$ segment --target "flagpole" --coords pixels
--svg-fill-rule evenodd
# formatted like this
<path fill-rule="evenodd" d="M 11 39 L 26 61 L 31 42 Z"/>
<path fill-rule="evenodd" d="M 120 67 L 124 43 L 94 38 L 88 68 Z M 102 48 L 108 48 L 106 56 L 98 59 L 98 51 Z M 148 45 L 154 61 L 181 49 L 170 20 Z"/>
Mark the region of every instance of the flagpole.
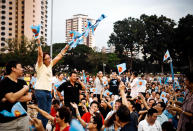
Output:
<path fill-rule="evenodd" d="M 169 62 L 170 62 L 170 66 L 172 75 L 173 89 L 175 89 L 174 74 L 172 61 L 172 57 Z"/>

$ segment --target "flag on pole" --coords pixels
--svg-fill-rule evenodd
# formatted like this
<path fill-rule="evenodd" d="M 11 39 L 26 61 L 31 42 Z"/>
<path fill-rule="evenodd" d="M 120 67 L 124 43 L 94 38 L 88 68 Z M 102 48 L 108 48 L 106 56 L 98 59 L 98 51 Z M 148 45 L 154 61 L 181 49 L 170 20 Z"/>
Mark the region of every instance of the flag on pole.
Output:
<path fill-rule="evenodd" d="M 84 72 L 83 71 L 83 76 L 84 84 L 88 83 L 87 82 L 86 79 L 86 76 Z"/>
<path fill-rule="evenodd" d="M 167 50 L 164 56 L 163 61 L 166 61 L 169 57 L 170 59 L 170 55 L 168 50 Z"/>
<path fill-rule="evenodd" d="M 126 63 L 122 63 L 122 64 L 117 65 L 117 67 L 119 75 L 125 71 L 126 69 Z"/>
<path fill-rule="evenodd" d="M 18 117 L 22 115 L 27 114 L 27 112 L 26 111 L 20 103 L 21 102 L 18 102 L 14 105 L 13 106 L 11 110 L 11 112 L 10 112 L 6 110 L 1 111 L 0 114 L 1 114 L 6 117 Z"/>

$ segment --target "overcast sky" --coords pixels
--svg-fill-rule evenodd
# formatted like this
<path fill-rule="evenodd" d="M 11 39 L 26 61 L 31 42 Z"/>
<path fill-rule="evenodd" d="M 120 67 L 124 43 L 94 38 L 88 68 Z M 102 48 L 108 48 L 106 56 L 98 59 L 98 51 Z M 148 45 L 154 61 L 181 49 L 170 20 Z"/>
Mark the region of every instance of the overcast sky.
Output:
<path fill-rule="evenodd" d="M 141 14 L 152 15 L 156 14 L 158 16 L 163 15 L 172 19 L 177 23 L 180 17 L 184 17 L 188 14 L 193 14 L 193 0 L 53 0 L 53 43 L 65 42 L 65 27 L 66 25 L 65 20 L 71 18 L 76 14 L 84 14 L 89 16 L 89 18 L 97 19 L 101 14 L 105 14 L 107 17 L 99 25 L 96 30 L 94 35 L 97 46 L 101 48 L 103 46 L 107 47 L 107 42 L 111 33 L 113 32 L 113 23 L 119 20 L 130 17 L 139 18 Z M 49 11 L 48 18 L 48 22 L 49 20 L 48 27 L 48 39 L 50 38 L 50 31 L 51 7 L 51 0 L 48 0 L 49 4 L 48 13 Z M 50 41 L 48 41 L 49 45 Z"/>

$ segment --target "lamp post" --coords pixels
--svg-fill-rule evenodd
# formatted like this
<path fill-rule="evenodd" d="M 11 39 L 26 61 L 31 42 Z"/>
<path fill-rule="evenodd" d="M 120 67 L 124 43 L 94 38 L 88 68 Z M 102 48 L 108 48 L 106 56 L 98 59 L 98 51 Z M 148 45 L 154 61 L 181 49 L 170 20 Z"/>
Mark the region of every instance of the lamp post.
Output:
<path fill-rule="evenodd" d="M 51 0 L 51 38 L 50 43 L 51 41 L 50 50 L 50 56 L 52 59 L 52 54 L 53 50 L 52 52 L 53 48 L 52 46 L 53 42 L 52 40 L 53 36 L 53 0 Z"/>
<path fill-rule="evenodd" d="M 105 76 L 105 68 L 106 64 L 104 62 L 103 64 L 103 73 Z"/>

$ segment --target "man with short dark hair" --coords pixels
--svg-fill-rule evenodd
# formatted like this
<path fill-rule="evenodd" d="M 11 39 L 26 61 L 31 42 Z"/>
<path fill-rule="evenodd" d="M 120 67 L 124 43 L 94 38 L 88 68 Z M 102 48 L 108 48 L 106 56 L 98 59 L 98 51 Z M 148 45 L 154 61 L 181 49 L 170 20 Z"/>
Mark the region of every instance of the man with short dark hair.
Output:
<path fill-rule="evenodd" d="M 148 110 L 146 119 L 142 120 L 139 124 L 138 127 L 138 131 L 162 131 L 160 123 L 155 119 L 157 119 L 157 115 L 158 111 L 156 109 L 152 108 Z"/>
<path fill-rule="evenodd" d="M 165 121 L 169 121 L 168 120 L 167 116 L 163 113 L 166 107 L 166 104 L 163 102 L 159 102 L 156 104 L 157 105 L 153 107 L 158 111 L 157 121 L 160 123 L 161 126 Z"/>
<path fill-rule="evenodd" d="M 77 73 L 73 71 L 73 72 L 70 73 L 70 77 L 69 81 L 67 81 L 63 83 L 58 87 L 57 92 L 58 95 L 61 101 L 65 100 L 64 101 L 64 104 L 69 107 L 71 106 L 70 103 L 71 102 L 73 103 L 74 101 L 77 105 L 79 102 L 79 100 L 80 90 L 84 90 L 85 88 L 85 87 L 84 83 L 80 81 L 81 80 L 77 77 Z M 64 98 L 61 94 L 62 90 L 64 93 Z"/>
<path fill-rule="evenodd" d="M 20 63 L 17 61 L 10 61 L 6 66 L 6 71 L 7 75 L 0 83 L 0 112 L 6 111 L 11 112 L 12 107 L 18 102 L 21 102 L 21 104 L 26 111 L 27 109 L 27 104 L 26 102 L 31 100 L 31 94 L 26 92 L 30 89 L 29 88 L 24 80 L 19 79 L 22 75 L 23 77 L 23 69 L 21 63 Z M 16 115 L 14 117 L 10 117 L 3 113 L 0 113 L 0 130 L 13 130 L 18 131 L 29 130 L 29 119 L 27 116 L 27 114 L 22 114 L 24 115 L 18 114 L 18 117 L 15 113 L 14 115 Z"/>

